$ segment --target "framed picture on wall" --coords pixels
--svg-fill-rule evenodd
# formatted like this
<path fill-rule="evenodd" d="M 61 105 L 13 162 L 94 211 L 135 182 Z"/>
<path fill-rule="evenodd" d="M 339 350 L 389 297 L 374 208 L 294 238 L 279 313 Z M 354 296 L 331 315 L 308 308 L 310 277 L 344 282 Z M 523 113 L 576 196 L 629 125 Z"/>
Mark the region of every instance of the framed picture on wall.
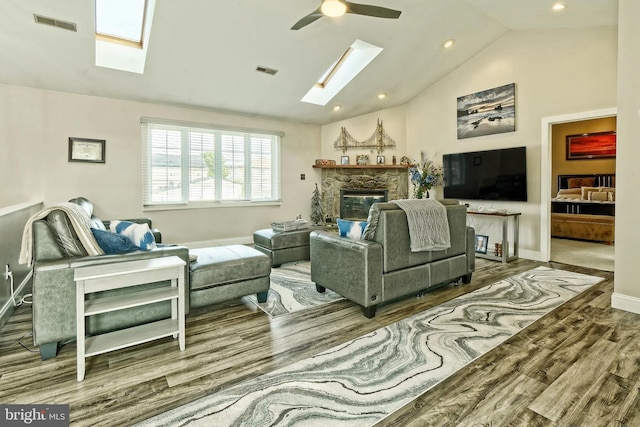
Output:
<path fill-rule="evenodd" d="M 516 131 L 516 90 L 515 83 L 505 85 L 485 90 L 457 98 L 457 138 L 461 139 L 481 136 Z"/>
<path fill-rule="evenodd" d="M 82 162 L 105 163 L 105 149 L 106 141 L 104 140 L 71 137 L 70 137 L 69 136 L 68 159 L 69 162 Z"/>
<path fill-rule="evenodd" d="M 608 131 L 604 132 L 574 135 L 568 135 L 566 138 L 566 160 L 578 160 L 602 158 L 616 158 L 616 131 Z"/>

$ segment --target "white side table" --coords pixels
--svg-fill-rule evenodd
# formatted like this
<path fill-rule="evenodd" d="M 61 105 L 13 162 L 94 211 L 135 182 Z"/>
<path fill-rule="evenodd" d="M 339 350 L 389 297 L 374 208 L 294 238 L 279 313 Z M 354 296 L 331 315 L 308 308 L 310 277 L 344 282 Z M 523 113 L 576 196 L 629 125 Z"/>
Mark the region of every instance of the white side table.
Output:
<path fill-rule="evenodd" d="M 185 279 L 184 274 L 185 262 L 177 256 L 165 257 L 75 268 L 74 277 L 76 284 L 77 336 L 77 379 L 82 382 L 85 372 L 85 358 L 91 356 L 169 336 L 178 337 L 180 351 L 185 350 Z M 171 301 L 171 318 L 161 320 L 94 336 L 85 337 L 85 319 L 89 316 L 168 300 Z M 161 286 L 120 295 L 85 300 L 87 294 L 167 280 L 171 281 L 171 286 Z"/>

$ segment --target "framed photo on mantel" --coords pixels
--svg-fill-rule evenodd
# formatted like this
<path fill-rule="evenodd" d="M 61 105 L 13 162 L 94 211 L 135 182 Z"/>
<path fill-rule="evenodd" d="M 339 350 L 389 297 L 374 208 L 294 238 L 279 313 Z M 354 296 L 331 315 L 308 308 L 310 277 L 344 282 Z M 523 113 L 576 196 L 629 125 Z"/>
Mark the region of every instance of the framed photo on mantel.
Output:
<path fill-rule="evenodd" d="M 70 137 L 69 137 L 68 160 L 70 162 L 82 162 L 105 163 L 105 149 L 106 141 L 104 140 L 71 137 Z"/>

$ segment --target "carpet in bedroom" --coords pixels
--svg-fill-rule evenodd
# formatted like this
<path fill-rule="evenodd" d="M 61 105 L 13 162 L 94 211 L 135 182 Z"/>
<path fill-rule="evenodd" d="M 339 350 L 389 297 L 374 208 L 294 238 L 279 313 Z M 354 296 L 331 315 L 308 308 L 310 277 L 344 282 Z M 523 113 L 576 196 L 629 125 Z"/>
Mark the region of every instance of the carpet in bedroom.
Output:
<path fill-rule="evenodd" d="M 615 251 L 614 245 L 609 245 L 602 243 L 582 241 L 578 240 L 553 238 L 551 240 L 551 261 L 559 262 L 565 264 L 591 268 L 612 272 L 614 271 Z"/>

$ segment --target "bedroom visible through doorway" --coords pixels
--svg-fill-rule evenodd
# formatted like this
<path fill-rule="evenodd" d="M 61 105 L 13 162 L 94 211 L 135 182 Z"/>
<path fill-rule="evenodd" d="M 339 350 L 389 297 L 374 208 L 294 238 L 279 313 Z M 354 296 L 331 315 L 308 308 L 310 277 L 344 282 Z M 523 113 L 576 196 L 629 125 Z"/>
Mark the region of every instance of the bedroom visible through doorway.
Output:
<path fill-rule="evenodd" d="M 615 189 L 615 157 L 601 158 L 584 158 L 576 159 L 569 156 L 567 142 L 571 136 L 616 131 L 616 116 L 610 116 L 552 124 L 550 143 L 551 159 L 550 194 L 551 198 L 550 215 L 550 260 L 567 264 L 597 268 L 608 271 L 613 271 L 614 263 Z"/>

